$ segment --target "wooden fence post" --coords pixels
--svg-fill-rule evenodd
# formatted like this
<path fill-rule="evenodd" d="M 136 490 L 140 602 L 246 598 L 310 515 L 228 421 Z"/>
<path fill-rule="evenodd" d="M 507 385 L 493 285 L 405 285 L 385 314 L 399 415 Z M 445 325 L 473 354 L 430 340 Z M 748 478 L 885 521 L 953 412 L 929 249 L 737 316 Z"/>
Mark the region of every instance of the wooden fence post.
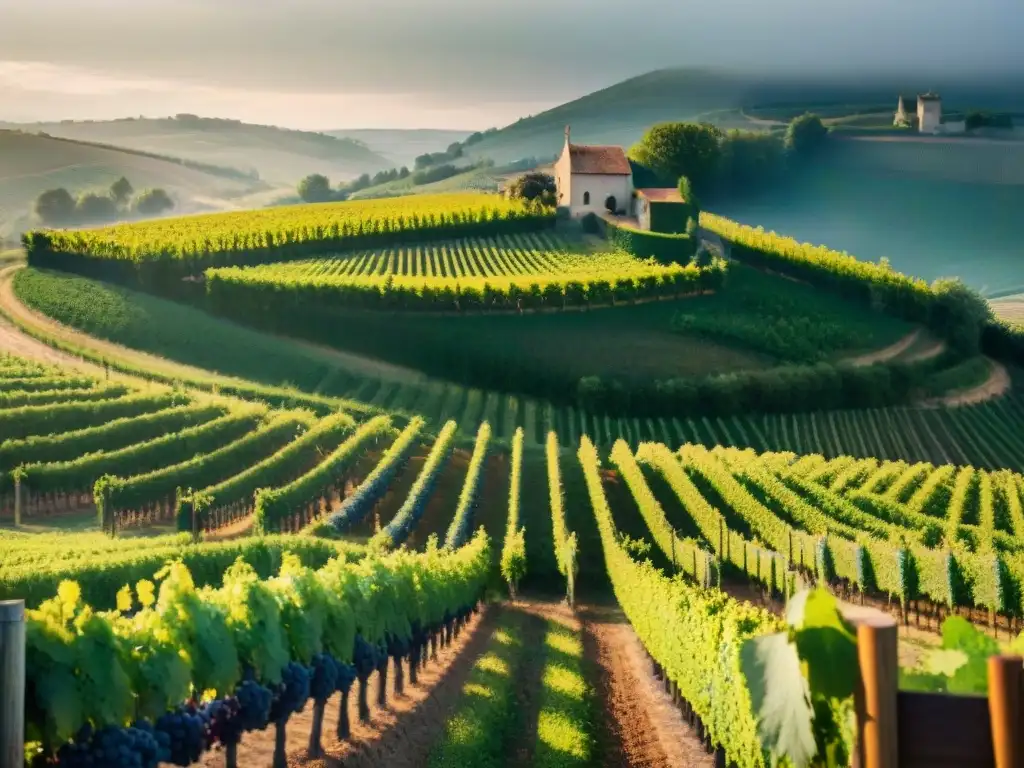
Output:
<path fill-rule="evenodd" d="M 1024 752 L 1019 724 L 1021 714 L 1022 684 L 1024 680 L 1024 659 L 1020 656 L 993 656 L 988 659 L 988 676 L 989 688 L 988 701 L 991 720 L 992 742 L 996 768 L 1024 768 Z"/>
<path fill-rule="evenodd" d="M 0 601 L 0 768 L 23 768 L 25 759 L 24 752 L 25 647 L 25 616 L 23 600 Z"/>
<path fill-rule="evenodd" d="M 898 734 L 897 711 L 898 676 L 898 624 L 892 616 L 878 610 L 857 608 L 847 612 L 847 619 L 856 626 L 859 675 L 855 695 L 858 740 L 854 763 L 857 768 L 898 768 Z"/>

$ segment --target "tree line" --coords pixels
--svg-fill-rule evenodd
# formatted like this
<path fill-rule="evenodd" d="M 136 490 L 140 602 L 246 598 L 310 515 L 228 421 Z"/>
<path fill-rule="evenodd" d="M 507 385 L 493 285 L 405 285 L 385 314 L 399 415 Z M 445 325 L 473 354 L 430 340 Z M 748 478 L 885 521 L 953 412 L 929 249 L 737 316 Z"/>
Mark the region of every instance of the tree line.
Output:
<path fill-rule="evenodd" d="M 828 129 L 816 114 L 804 114 L 791 121 L 784 133 L 733 129 L 725 130 L 706 122 L 669 122 L 657 124 L 649 128 L 641 140 L 628 151 L 630 159 L 656 178 L 663 185 L 674 186 L 682 177 L 686 179 L 687 200 L 692 202 L 698 196 L 705 197 L 731 196 L 763 189 L 779 178 L 791 164 L 803 161 L 817 152 L 827 140 Z"/>
<path fill-rule="evenodd" d="M 62 227 L 84 224 L 109 223 L 122 219 L 138 216 L 143 217 L 155 217 L 172 210 L 176 204 L 163 188 L 147 189 L 137 193 L 128 179 L 122 176 L 105 191 L 91 191 L 80 193 L 76 199 L 66 188 L 61 187 L 45 191 L 36 198 L 33 211 L 40 221 L 47 226 Z"/>
<path fill-rule="evenodd" d="M 359 191 L 369 188 L 400 180 L 410 179 L 412 186 L 419 186 L 443 180 L 475 169 L 492 166 L 494 162 L 488 159 L 472 164 L 459 167 L 452 164 L 434 165 L 426 166 L 412 171 L 406 166 L 379 171 L 372 176 L 366 173 L 348 182 L 341 182 L 334 188 L 328 177 L 322 174 L 311 174 L 303 178 L 297 186 L 297 194 L 306 203 L 343 202 Z"/>

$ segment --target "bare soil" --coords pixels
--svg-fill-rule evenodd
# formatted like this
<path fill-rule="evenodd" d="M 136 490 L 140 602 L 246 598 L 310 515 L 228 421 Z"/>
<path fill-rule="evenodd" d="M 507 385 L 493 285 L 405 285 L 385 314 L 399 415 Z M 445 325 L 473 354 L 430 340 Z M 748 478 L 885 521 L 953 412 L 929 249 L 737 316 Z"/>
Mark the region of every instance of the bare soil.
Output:
<path fill-rule="evenodd" d="M 580 611 L 584 626 L 584 648 L 587 659 L 595 671 L 594 684 L 600 709 L 597 713 L 597 747 L 601 765 L 609 768 L 712 768 L 714 761 L 654 676 L 642 646 L 619 609 L 602 606 L 587 606 Z"/>

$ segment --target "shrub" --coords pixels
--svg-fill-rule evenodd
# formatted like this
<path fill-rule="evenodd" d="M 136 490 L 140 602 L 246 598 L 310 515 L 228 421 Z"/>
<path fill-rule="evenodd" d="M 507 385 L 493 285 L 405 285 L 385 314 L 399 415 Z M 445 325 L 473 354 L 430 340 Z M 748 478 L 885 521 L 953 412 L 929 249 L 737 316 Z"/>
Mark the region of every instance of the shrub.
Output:
<path fill-rule="evenodd" d="M 334 193 L 331 187 L 329 179 L 325 176 L 320 174 L 311 174 L 302 179 L 299 183 L 297 189 L 299 197 L 305 202 L 310 203 L 314 203 L 327 202 L 334 199 Z"/>
<path fill-rule="evenodd" d="M 43 223 L 52 226 L 63 226 L 72 222 L 75 212 L 75 200 L 64 187 L 43 192 L 38 197 L 35 203 L 35 213 Z"/>
<path fill-rule="evenodd" d="M 508 197 L 513 199 L 534 200 L 539 200 L 546 205 L 555 205 L 557 191 L 554 177 L 549 174 L 534 171 L 521 175 L 511 182 L 506 190 Z"/>
<path fill-rule="evenodd" d="M 804 155 L 814 151 L 823 144 L 828 134 L 828 129 L 823 123 L 819 116 L 811 113 L 806 113 L 791 121 L 787 129 L 785 142 L 786 148 L 798 155 Z"/>
<path fill-rule="evenodd" d="M 641 258 L 653 258 L 664 264 L 674 263 L 687 264 L 693 257 L 696 240 L 685 234 L 669 234 L 643 231 L 622 225 L 607 222 L 607 239 L 612 245 Z"/>
<path fill-rule="evenodd" d="M 134 200 L 134 208 L 137 213 L 144 216 L 157 216 L 174 208 L 174 203 L 165 190 L 159 188 L 146 190 Z"/>
<path fill-rule="evenodd" d="M 95 223 L 102 222 L 109 222 L 117 218 L 119 212 L 114 200 L 108 196 L 96 193 L 87 193 L 80 196 L 75 206 L 75 216 L 79 221 Z"/>

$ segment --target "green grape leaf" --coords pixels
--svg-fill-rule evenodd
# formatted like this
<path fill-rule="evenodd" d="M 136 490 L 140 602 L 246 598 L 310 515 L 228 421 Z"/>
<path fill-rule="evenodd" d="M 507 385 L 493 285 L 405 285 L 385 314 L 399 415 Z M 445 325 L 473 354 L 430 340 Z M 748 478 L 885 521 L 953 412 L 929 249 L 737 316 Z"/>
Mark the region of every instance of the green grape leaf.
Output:
<path fill-rule="evenodd" d="M 917 670 L 900 668 L 898 685 L 900 690 L 937 693 L 946 692 L 950 677 L 944 674 Z"/>
<path fill-rule="evenodd" d="M 819 588 L 809 593 L 804 600 L 801 621 L 796 627 L 795 639 L 800 659 L 807 664 L 808 676 L 811 691 L 829 698 L 842 699 L 852 696 L 856 683 L 858 664 L 856 641 L 855 635 L 840 613 L 835 598 L 824 589 Z"/>
<path fill-rule="evenodd" d="M 85 721 L 85 710 L 78 684 L 72 670 L 61 666 L 53 666 L 34 680 L 36 695 L 35 706 L 47 712 L 48 727 L 52 728 L 51 736 L 55 736 L 54 741 L 60 742 L 72 737 Z"/>
<path fill-rule="evenodd" d="M 963 666 L 968 662 L 968 655 L 961 650 L 943 649 L 933 649 L 926 655 L 923 663 L 924 671 L 930 674 L 941 675 L 952 677 Z"/>
<path fill-rule="evenodd" d="M 951 694 L 974 694 L 983 695 L 988 693 L 988 666 L 986 657 L 968 656 L 968 661 L 957 669 L 955 673 L 950 677 L 947 689 Z"/>
<path fill-rule="evenodd" d="M 998 643 L 961 616 L 953 616 L 944 620 L 942 628 L 943 648 L 949 650 L 958 650 L 964 652 L 969 657 L 976 657 L 987 658 L 1000 652 Z"/>
<path fill-rule="evenodd" d="M 741 650 L 741 669 L 749 688 L 753 709 L 758 722 L 758 734 L 762 747 L 772 755 L 774 765 L 783 757 L 788 757 L 796 768 L 805 768 L 817 752 L 812 728 L 813 714 L 807 681 L 802 672 L 796 646 L 791 643 L 786 632 L 753 637 L 745 642 Z"/>

